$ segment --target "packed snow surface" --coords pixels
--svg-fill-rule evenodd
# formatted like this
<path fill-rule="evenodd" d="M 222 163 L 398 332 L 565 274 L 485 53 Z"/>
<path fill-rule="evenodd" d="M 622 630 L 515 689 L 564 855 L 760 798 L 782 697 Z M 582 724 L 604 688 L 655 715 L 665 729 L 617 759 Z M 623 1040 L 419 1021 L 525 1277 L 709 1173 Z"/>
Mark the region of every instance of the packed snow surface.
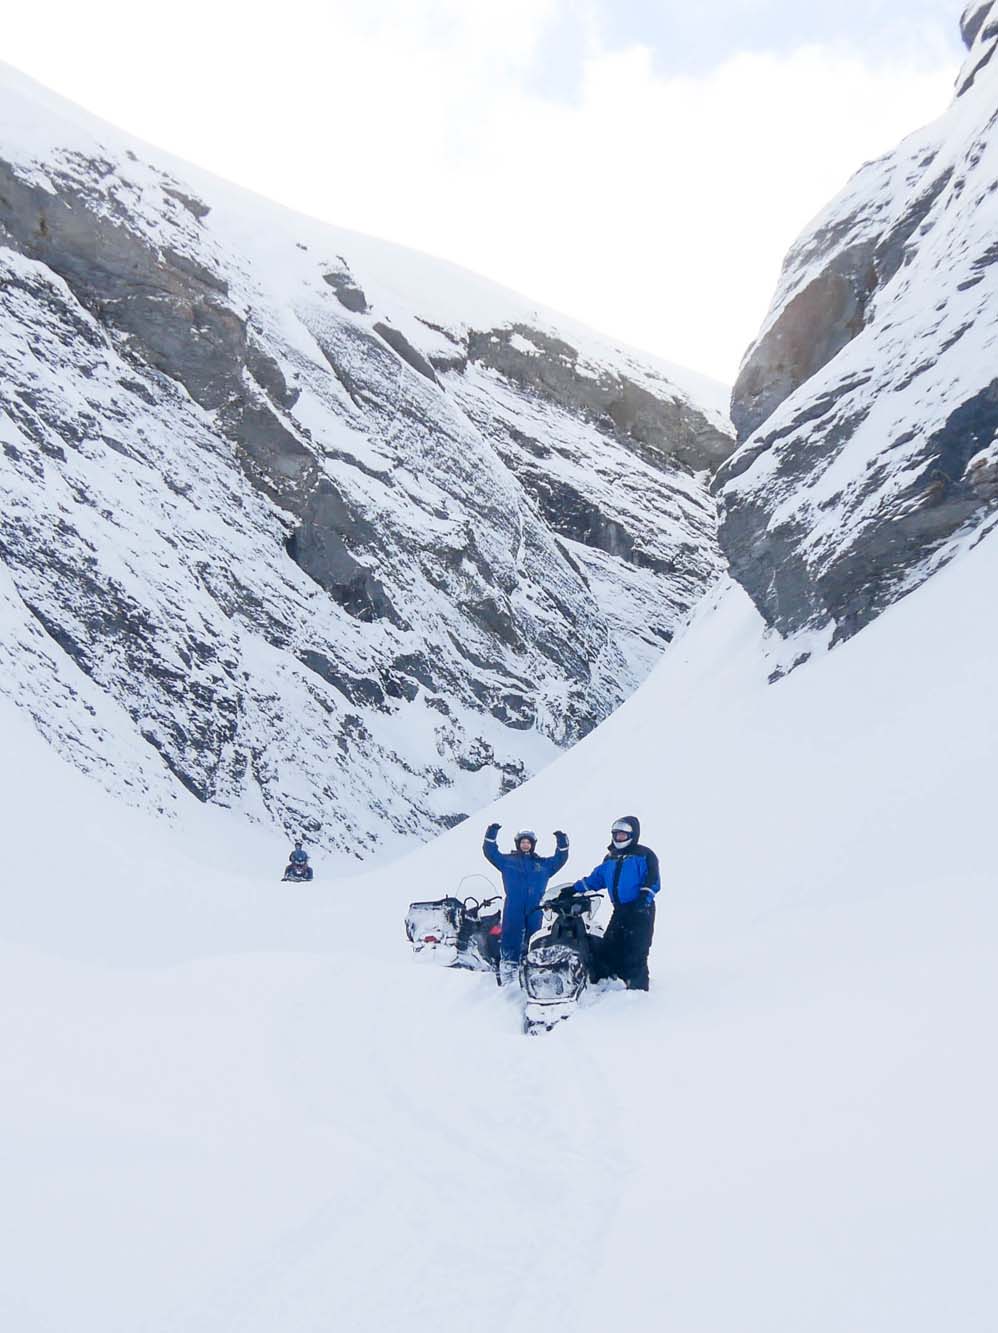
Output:
<path fill-rule="evenodd" d="M 221 810 L 195 806 L 171 826 L 119 804 L 59 758 L 6 701 L 2 805 L 6 821 L 2 964 L 3 1326 L 19 1333 L 183 1333 L 656 1328 L 702 1333 L 984 1330 L 995 1307 L 996 1167 L 994 800 L 998 626 L 992 614 L 998 546 L 993 536 L 959 558 L 853 640 L 770 687 L 771 654 L 756 611 L 736 587 L 713 599 L 638 694 L 584 742 L 491 810 L 392 866 L 359 878 L 278 884 L 287 848 Z M 664 867 L 650 995 L 609 991 L 548 1037 L 521 1037 L 518 998 L 481 976 L 417 965 L 400 926 L 408 900 L 455 891 L 463 874 L 487 872 L 479 841 L 488 819 L 538 828 L 544 853 L 556 827 L 573 838 L 568 874 L 586 873 L 600 857 L 611 819 L 636 812 Z"/>

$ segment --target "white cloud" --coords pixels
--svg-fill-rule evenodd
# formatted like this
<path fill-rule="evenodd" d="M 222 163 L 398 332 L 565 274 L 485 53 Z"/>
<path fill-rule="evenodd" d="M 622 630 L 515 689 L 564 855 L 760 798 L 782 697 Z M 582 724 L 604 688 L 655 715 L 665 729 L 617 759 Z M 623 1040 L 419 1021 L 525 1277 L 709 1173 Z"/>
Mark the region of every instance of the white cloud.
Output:
<path fill-rule="evenodd" d="M 43 14 L 7 16 L 4 58 L 136 134 L 303 211 L 448 257 L 624 339 L 728 380 L 765 311 L 783 253 L 798 230 L 858 166 L 945 107 L 954 71 L 944 63 L 932 70 L 866 64 L 839 51 L 805 50 L 784 56 L 740 56 L 700 79 L 664 77 L 641 48 L 613 54 L 592 46 L 576 101 L 554 102 L 531 92 L 534 56 L 557 11 L 557 0 L 507 0 L 503 6 L 454 0 L 370 5 L 340 0 L 317 12 L 299 0 L 281 6 L 177 3 L 151 20 L 138 7 L 117 0 L 94 7 L 54 3 Z"/>

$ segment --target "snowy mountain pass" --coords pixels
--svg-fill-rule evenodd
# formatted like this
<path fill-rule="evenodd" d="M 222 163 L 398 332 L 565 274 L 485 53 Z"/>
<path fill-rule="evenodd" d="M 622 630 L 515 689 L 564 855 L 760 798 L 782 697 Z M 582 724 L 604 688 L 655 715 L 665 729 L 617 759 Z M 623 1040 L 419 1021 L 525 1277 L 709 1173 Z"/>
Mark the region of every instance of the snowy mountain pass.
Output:
<path fill-rule="evenodd" d="M 373 1330 L 666 1327 L 689 1333 L 984 1328 L 994 1307 L 996 1148 L 993 781 L 998 705 L 992 686 L 998 634 L 991 606 L 998 542 L 988 537 L 842 647 L 770 687 L 771 649 L 745 593 L 731 587 L 706 606 L 642 690 L 570 753 L 493 808 L 503 846 L 522 823 L 538 829 L 543 853 L 556 826 L 572 837 L 571 876 L 600 859 L 611 819 L 637 812 L 664 868 L 650 995 L 609 992 L 547 1038 L 522 1038 L 516 998 L 486 977 L 418 965 L 401 933 L 407 901 L 456 889 L 462 874 L 487 872 L 479 843 L 489 812 L 397 863 L 355 879 L 318 878 L 307 888 L 276 883 L 287 848 L 229 814 L 188 800 L 170 824 L 119 803 L 57 757 L 6 702 L 2 803 L 8 831 L 0 935 L 0 1121 L 6 1158 L 0 1217 L 7 1243 L 0 1295 L 6 1326 L 23 1331 Z"/>
<path fill-rule="evenodd" d="M 346 871 L 400 854 L 509 792 L 601 721 L 642 681 L 722 568 L 709 476 L 735 445 L 719 388 L 633 352 L 452 265 L 305 218 L 169 158 L 0 64 L 0 694 L 17 701 L 60 754 L 103 782 L 112 795 L 152 812 L 173 806 L 179 789 L 338 854 Z"/>

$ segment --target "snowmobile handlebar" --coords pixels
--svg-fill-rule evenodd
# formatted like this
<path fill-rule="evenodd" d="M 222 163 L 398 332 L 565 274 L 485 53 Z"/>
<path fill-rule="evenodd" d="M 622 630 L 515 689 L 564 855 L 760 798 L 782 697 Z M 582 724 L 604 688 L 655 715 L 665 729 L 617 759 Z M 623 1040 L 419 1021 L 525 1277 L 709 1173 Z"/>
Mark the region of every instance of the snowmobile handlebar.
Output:
<path fill-rule="evenodd" d="M 559 914 L 567 914 L 574 908 L 578 908 L 583 911 L 590 911 L 595 900 L 602 896 L 599 891 L 587 890 L 576 894 L 569 889 L 562 889 L 555 897 L 542 901 L 541 908 L 553 911 Z"/>
<path fill-rule="evenodd" d="M 466 911 L 477 911 L 479 912 L 495 903 L 503 901 L 501 896 L 495 896 L 480 901 L 473 897 L 469 896 L 464 899 L 462 905 Z"/>

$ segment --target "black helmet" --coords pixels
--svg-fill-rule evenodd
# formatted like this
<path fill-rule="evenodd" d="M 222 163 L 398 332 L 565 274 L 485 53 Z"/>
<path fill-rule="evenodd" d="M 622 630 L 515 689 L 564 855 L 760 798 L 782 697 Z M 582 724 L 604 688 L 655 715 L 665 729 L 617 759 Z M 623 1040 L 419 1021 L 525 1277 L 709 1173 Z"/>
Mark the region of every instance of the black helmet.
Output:
<path fill-rule="evenodd" d="M 537 836 L 535 832 L 531 830 L 524 829 L 516 833 L 514 844 L 518 851 L 520 842 L 525 839 L 531 843 L 531 851 L 536 849 Z"/>

